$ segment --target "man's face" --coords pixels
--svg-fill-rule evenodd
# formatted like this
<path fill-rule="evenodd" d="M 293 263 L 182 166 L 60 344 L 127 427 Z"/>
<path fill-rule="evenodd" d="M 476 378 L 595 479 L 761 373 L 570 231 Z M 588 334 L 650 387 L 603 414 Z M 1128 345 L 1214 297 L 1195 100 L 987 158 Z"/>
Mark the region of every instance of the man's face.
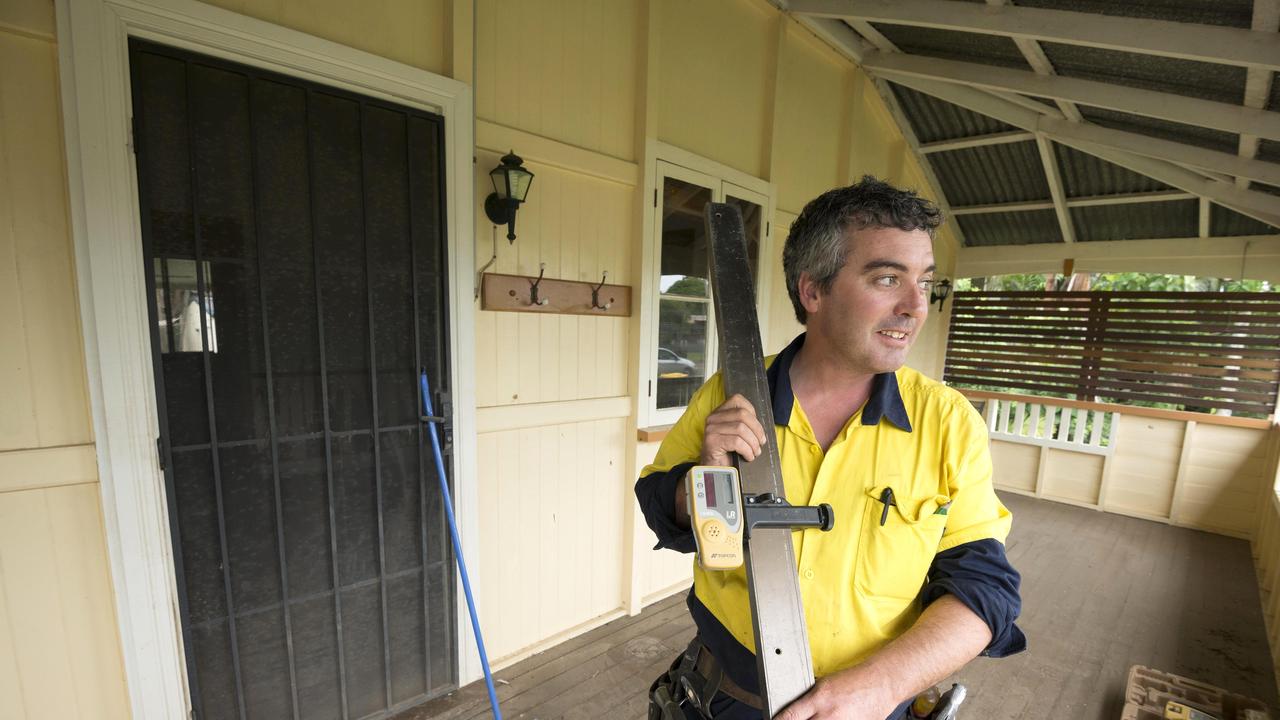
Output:
<path fill-rule="evenodd" d="M 846 233 L 850 250 L 847 260 L 827 293 L 815 288 L 801 295 L 808 311 L 807 329 L 810 335 L 820 336 L 841 355 L 847 368 L 859 374 L 889 372 L 901 367 L 927 316 L 930 290 L 935 269 L 931 238 L 924 230 L 906 231 L 895 228 L 871 227 Z"/>

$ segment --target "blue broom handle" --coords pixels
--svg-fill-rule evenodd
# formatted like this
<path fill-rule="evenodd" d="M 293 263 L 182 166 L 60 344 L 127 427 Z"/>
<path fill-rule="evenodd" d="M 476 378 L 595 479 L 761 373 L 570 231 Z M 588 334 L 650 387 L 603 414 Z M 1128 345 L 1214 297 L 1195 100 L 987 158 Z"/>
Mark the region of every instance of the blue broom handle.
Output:
<path fill-rule="evenodd" d="M 463 555 L 445 470 L 435 421 L 427 420 L 427 425 L 445 510 L 452 539 L 453 551 L 463 585 L 473 630 L 476 640 L 483 669 L 490 702 L 495 720 L 502 720 L 486 651 L 479 623 L 474 599 Z M 435 415 L 431 401 L 427 372 L 424 367 L 420 374 L 420 382 L 422 399 L 425 415 L 429 417 Z"/>

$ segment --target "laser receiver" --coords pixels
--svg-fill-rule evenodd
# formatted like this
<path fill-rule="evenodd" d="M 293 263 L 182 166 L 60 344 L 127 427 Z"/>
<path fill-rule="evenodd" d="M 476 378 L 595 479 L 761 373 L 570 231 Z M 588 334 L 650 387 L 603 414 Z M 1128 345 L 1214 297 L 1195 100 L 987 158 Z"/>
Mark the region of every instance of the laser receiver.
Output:
<path fill-rule="evenodd" d="M 686 498 L 697 547 L 697 558 L 703 568 L 709 570 L 727 570 L 739 567 L 743 562 L 743 531 L 744 525 L 739 476 L 737 468 L 726 466 L 694 466 L 686 476 Z"/>

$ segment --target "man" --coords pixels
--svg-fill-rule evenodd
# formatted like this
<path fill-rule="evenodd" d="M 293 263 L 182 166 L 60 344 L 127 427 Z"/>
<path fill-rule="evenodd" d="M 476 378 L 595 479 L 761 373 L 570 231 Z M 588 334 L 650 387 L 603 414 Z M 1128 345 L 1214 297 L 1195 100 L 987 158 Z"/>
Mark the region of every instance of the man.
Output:
<path fill-rule="evenodd" d="M 817 685 L 778 716 L 784 720 L 902 718 L 912 697 L 951 674 L 980 653 L 997 658 L 1025 649 L 1025 638 L 1014 623 L 1020 609 L 1018 573 L 1008 564 L 1003 545 L 1012 517 L 993 492 L 986 429 L 979 415 L 961 394 L 902 366 L 927 316 L 934 271 L 932 235 L 943 218 L 934 204 L 866 175 L 858 184 L 827 192 L 809 203 L 791 228 L 783 253 L 787 288 L 803 333 L 767 364 L 775 427 L 766 434 L 749 403 L 739 394 L 725 400 L 720 375 L 711 378 L 692 399 L 636 485 L 637 498 L 660 546 L 690 553 L 695 548 L 686 507 L 684 476 L 692 465 L 729 465 L 734 452 L 750 462 L 767 442 L 777 442 L 787 499 L 794 505 L 832 504 L 837 522 L 831 533 L 810 530 L 792 533 Z M 760 719 L 753 632 L 744 569 L 711 572 L 695 566 L 695 584 L 687 599 L 703 649 L 699 669 L 718 665 L 726 678 L 711 706 L 717 720 Z"/>

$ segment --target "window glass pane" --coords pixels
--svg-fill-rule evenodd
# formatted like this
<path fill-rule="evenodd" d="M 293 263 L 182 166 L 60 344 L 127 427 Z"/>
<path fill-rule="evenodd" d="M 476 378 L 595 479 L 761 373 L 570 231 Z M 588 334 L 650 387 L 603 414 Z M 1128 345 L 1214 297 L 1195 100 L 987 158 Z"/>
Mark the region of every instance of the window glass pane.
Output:
<path fill-rule="evenodd" d="M 763 210 L 761 206 L 755 203 L 729 195 L 726 199 L 726 203 L 738 208 L 743 216 L 745 236 L 747 241 L 748 251 L 748 260 L 751 271 L 754 287 L 758 289 L 759 283 L 758 259 L 763 226 Z"/>
<path fill-rule="evenodd" d="M 657 409 L 684 407 L 693 393 L 705 380 L 707 360 L 708 317 L 711 307 L 707 300 L 687 300 L 664 297 L 660 300 L 658 349 L 656 358 L 657 372 Z"/>
<path fill-rule="evenodd" d="M 166 258 L 153 259 L 161 353 L 190 352 L 199 353 L 206 349 L 211 353 L 218 353 L 213 280 L 209 261 L 203 262 L 203 280 L 206 286 L 202 313 L 194 260 Z"/>
<path fill-rule="evenodd" d="M 709 296 L 708 248 L 703 212 L 706 204 L 713 199 L 710 189 L 669 177 L 664 179 L 662 234 L 660 258 L 660 289 L 661 293 L 704 298 Z"/>

